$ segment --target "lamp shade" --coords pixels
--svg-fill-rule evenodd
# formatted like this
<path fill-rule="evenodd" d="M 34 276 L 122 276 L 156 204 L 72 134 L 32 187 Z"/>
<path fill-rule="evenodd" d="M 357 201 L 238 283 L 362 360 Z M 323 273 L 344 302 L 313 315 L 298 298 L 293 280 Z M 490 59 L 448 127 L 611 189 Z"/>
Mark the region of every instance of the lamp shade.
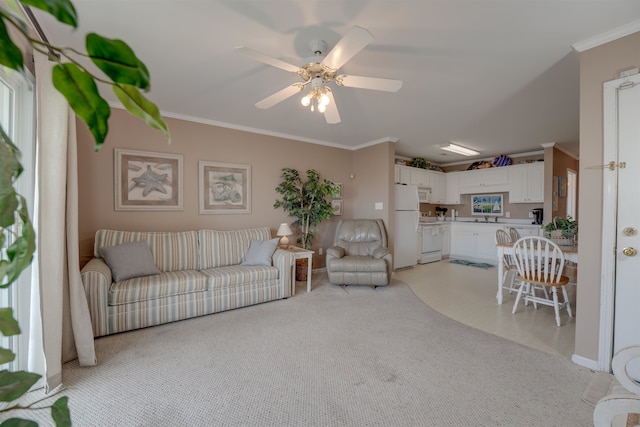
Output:
<path fill-rule="evenodd" d="M 287 246 L 289 242 L 288 236 L 294 233 L 292 231 L 291 229 L 287 223 L 281 223 L 279 227 L 276 234 L 278 236 L 282 236 L 282 237 L 280 241 L 281 246 Z"/>
<path fill-rule="evenodd" d="M 278 236 L 287 236 L 293 234 L 292 230 L 291 229 L 287 223 L 284 223 L 280 224 L 279 228 L 276 234 Z"/>

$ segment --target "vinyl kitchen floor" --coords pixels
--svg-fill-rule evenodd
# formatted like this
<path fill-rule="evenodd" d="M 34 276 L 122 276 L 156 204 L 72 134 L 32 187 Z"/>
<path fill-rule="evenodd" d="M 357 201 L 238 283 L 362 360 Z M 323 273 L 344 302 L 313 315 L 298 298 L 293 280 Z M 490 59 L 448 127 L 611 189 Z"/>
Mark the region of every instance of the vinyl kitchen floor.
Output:
<path fill-rule="evenodd" d="M 394 272 L 394 277 L 407 283 L 418 297 L 435 310 L 457 321 L 487 332 L 548 353 L 563 355 L 570 359 L 574 351 L 575 329 L 575 318 L 569 318 L 565 310 L 561 311 L 561 327 L 556 326 L 553 307 L 539 306 L 537 310 L 530 304 L 526 308 L 521 302 L 515 314 L 511 314 L 516 293 L 509 294 L 505 289 L 503 304 L 498 306 L 496 298 L 498 267 L 486 269 L 449 263 L 447 259 L 439 262 L 422 265 Z M 568 289 L 572 300 L 572 310 L 575 316 L 575 289 Z"/>

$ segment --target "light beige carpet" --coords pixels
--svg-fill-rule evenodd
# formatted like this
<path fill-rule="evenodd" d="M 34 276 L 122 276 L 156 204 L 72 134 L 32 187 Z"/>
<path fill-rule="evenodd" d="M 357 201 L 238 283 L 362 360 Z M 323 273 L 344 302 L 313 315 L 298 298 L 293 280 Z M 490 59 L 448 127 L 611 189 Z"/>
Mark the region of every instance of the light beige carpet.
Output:
<path fill-rule="evenodd" d="M 592 408 L 580 399 L 593 374 L 562 357 L 542 353 L 455 322 L 424 305 L 405 284 L 395 281 L 390 287 L 340 287 L 327 284 L 325 274 L 314 275 L 314 290 L 308 294 L 299 286 L 297 295 L 288 299 L 98 339 L 96 343 L 99 366 L 81 369 L 75 361 L 64 365 L 63 374 L 75 426 L 411 426 L 550 426 L 566 427 L 591 425 Z"/>

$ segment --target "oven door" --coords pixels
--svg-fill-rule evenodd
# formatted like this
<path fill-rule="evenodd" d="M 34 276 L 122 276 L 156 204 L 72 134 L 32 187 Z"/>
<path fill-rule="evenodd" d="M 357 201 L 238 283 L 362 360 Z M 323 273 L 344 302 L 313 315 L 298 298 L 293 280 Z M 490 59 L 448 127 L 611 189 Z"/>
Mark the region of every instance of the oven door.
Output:
<path fill-rule="evenodd" d="M 443 236 L 440 231 L 440 227 L 436 225 L 423 225 L 421 244 L 421 256 L 420 263 L 426 263 L 438 261 L 442 259 L 442 254 Z"/>

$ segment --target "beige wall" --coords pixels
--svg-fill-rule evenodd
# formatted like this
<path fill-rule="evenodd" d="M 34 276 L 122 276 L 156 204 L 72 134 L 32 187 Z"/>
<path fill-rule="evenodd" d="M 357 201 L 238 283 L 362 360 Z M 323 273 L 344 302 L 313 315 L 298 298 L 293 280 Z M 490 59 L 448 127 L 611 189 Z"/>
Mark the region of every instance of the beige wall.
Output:
<path fill-rule="evenodd" d="M 603 83 L 618 78 L 619 72 L 632 67 L 640 67 L 640 31 L 636 33 L 581 53 L 580 58 L 580 157 L 579 184 L 580 212 L 580 229 L 579 233 L 580 251 L 578 270 L 579 291 L 577 297 L 575 355 L 594 361 L 598 360 L 598 348 L 600 317 L 601 266 L 602 198 L 602 170 L 588 168 L 606 163 L 602 156 L 603 146 Z"/>
<path fill-rule="evenodd" d="M 291 222 L 282 209 L 274 209 L 273 204 L 279 195 L 275 191 L 283 167 L 297 168 L 303 175 L 310 168 L 317 169 L 322 178 L 343 183 L 344 202 L 344 217 L 352 216 L 358 197 L 354 181 L 349 178 L 354 168 L 354 151 L 255 134 L 175 119 L 166 119 L 174 141 L 169 146 L 162 135 L 122 110 L 113 108 L 108 139 L 97 154 L 93 148 L 93 142 L 85 125 L 78 121 L 79 191 L 79 226 L 81 265 L 91 258 L 95 230 L 103 228 L 150 231 L 175 231 L 206 228 L 223 230 L 262 226 L 270 227 L 274 236 L 280 222 Z M 114 210 L 114 148 L 122 148 L 184 155 L 184 211 L 174 212 L 167 211 L 125 212 Z M 252 167 L 252 214 L 224 215 L 200 215 L 198 211 L 198 181 L 197 172 L 199 160 L 247 164 Z M 340 217 L 335 217 L 319 226 L 314 243 L 314 251 L 320 246 L 327 247 L 332 238 L 335 224 Z M 372 147 L 365 151 L 379 152 L 375 161 L 384 165 L 389 162 L 381 157 L 389 149 Z M 376 185 L 367 190 L 366 199 L 377 199 Z M 324 256 L 314 256 L 314 268 L 324 267 Z M 380 188 L 381 197 L 389 197 L 386 188 Z"/>

